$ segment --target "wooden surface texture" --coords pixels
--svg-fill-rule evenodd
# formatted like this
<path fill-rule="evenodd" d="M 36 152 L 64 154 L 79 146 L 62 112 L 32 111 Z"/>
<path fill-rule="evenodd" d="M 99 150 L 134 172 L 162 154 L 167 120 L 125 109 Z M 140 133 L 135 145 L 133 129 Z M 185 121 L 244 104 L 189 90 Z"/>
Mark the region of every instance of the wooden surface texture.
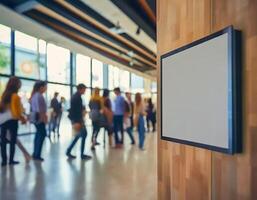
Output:
<path fill-rule="evenodd" d="M 159 57 L 163 54 L 223 28 L 229 25 L 232 25 L 243 32 L 243 63 L 242 67 L 243 85 L 243 153 L 232 156 L 189 146 L 158 140 L 158 200 L 173 199 L 184 200 L 206 200 L 210 199 L 221 200 L 252 200 L 257 199 L 257 89 L 257 0 L 159 0 L 157 3 L 157 37 L 158 59 L 158 71 L 160 66 Z M 160 136 L 160 126 L 158 130 Z M 160 120 L 160 112 L 158 116 Z"/>

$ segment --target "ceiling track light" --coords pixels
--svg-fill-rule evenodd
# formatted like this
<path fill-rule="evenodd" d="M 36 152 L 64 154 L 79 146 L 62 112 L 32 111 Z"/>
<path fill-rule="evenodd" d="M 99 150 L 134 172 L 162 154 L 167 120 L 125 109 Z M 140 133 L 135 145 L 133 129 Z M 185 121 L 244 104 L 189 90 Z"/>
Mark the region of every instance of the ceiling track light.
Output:
<path fill-rule="evenodd" d="M 133 51 L 129 51 L 128 53 L 127 51 L 127 55 L 132 58 L 133 56 L 134 58 L 134 52 Z"/>
<path fill-rule="evenodd" d="M 130 66 L 133 66 L 134 64 L 134 60 L 132 58 L 131 61 L 129 63 Z"/>
<path fill-rule="evenodd" d="M 136 31 L 136 34 L 139 35 L 141 31 L 141 27 L 140 29 L 139 25 Z"/>

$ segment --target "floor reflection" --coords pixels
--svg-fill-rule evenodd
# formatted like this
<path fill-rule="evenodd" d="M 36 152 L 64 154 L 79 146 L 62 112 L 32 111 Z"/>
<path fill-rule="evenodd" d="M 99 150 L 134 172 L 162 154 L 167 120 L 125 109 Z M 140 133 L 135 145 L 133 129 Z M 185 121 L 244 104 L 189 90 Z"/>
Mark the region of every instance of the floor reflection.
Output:
<path fill-rule="evenodd" d="M 21 153 L 17 148 L 15 159 L 22 162 L 17 166 L 1 168 L 0 173 L 1 177 L 0 182 L 0 199 L 7 200 L 18 199 L 27 200 L 32 199 L 43 200 L 47 199 L 76 200 L 84 199 L 91 200 L 116 200 L 120 199 L 125 200 L 138 199 L 153 200 L 157 199 L 157 192 L 156 145 L 157 137 L 156 133 L 150 133 L 146 135 L 146 151 L 141 151 L 135 146 L 131 146 L 129 139 L 126 135 L 124 149 L 112 149 L 107 146 L 103 148 L 103 134 L 100 134 L 98 139 L 101 145 L 97 146 L 95 152 L 90 151 L 90 139 L 87 139 L 87 153 L 92 155 L 93 159 L 88 161 L 83 161 L 78 158 L 73 160 L 68 160 L 65 156 L 65 152 L 72 136 L 67 129 L 63 128 L 60 140 L 53 137 L 51 141 L 46 138 L 42 154 L 45 159 L 43 163 L 32 161 L 28 164 L 25 163 Z M 24 136 L 19 138 L 30 153 L 33 148 L 33 136 Z M 80 142 L 74 149 L 73 153 L 79 155 L 80 147 Z M 91 129 L 88 127 L 88 138 L 91 138 Z"/>

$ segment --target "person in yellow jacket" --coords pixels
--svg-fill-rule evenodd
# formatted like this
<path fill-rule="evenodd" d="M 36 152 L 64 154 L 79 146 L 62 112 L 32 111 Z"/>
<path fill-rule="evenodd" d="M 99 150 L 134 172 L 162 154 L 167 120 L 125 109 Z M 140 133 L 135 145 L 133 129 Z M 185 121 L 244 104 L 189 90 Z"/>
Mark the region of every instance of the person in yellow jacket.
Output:
<path fill-rule="evenodd" d="M 7 133 L 9 130 L 10 136 L 9 134 L 10 140 L 10 146 L 9 163 L 10 165 L 19 164 L 19 162 L 18 161 L 14 161 L 15 147 L 16 142 L 17 138 L 18 124 L 19 119 L 22 123 L 26 123 L 26 119 L 23 115 L 23 109 L 18 92 L 21 86 L 21 81 L 16 77 L 11 77 L 8 82 L 4 92 L 3 93 L 0 106 L 2 110 L 9 110 L 11 111 L 12 119 L 8 120 L 1 125 L 1 151 L 2 161 L 1 165 L 3 166 L 7 165 L 7 157 L 6 148 L 8 140 L 7 139 Z"/>

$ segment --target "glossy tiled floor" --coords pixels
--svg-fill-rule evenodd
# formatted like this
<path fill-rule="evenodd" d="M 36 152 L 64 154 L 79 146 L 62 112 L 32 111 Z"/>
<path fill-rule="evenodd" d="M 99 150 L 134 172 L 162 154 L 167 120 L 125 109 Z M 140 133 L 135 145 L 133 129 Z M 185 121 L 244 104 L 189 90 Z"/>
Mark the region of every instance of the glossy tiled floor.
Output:
<path fill-rule="evenodd" d="M 145 145 L 146 151 L 141 151 L 135 146 L 131 146 L 127 136 L 125 139 L 125 147 L 122 149 L 111 149 L 107 147 L 104 149 L 102 145 L 96 147 L 95 153 L 90 151 L 90 128 L 88 128 L 89 135 L 87 141 L 87 153 L 92 155 L 94 159 L 87 161 L 82 161 L 78 158 L 72 161 L 68 161 L 64 155 L 68 144 L 71 138 L 70 129 L 69 124 L 61 129 L 62 134 L 60 140 L 45 141 L 43 152 L 43 156 L 45 160 L 42 164 L 32 161 L 28 164 L 26 164 L 22 155 L 18 148 L 16 150 L 16 160 L 22 161 L 19 165 L 12 167 L 5 167 L 0 169 L 0 200 L 16 200 L 14 199 L 28 200 L 54 199 L 59 200 L 78 200 L 82 199 L 89 200 L 153 200 L 157 199 L 156 143 L 157 137 L 156 133 L 150 133 L 146 135 L 146 143 Z M 32 149 L 33 136 L 22 136 L 20 140 L 31 153 Z M 80 142 L 76 146 L 73 153 L 79 155 Z M 102 143 L 103 134 L 100 134 L 98 140 Z"/>

